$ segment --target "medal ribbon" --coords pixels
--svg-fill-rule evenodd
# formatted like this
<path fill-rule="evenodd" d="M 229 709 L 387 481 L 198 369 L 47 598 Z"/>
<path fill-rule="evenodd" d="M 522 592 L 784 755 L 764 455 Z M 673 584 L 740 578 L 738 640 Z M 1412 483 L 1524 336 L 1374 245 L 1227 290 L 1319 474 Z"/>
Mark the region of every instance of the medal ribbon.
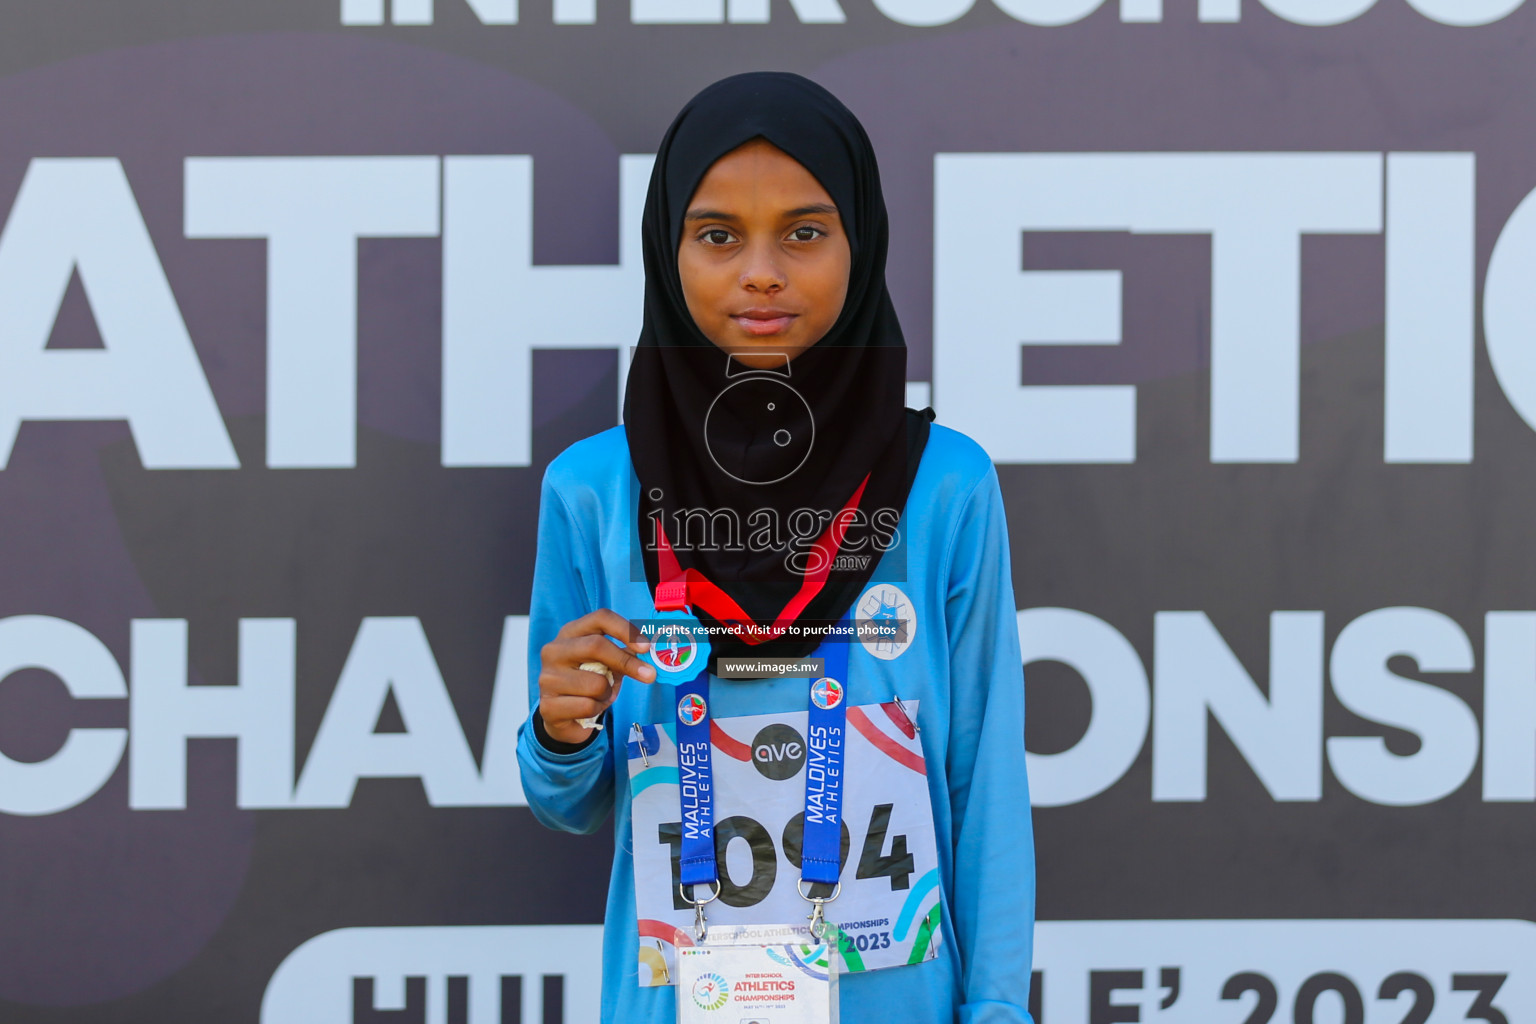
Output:
<path fill-rule="evenodd" d="M 659 585 L 656 590 L 656 606 L 658 610 L 674 610 L 696 605 L 721 623 L 753 624 L 753 620 L 730 595 L 696 569 L 683 570 L 659 520 L 656 524 Z M 778 638 L 824 586 L 850 523 L 851 513 L 857 509 L 868 480 L 867 474 L 842 509 L 837 513 L 813 545 L 815 571 L 804 574 L 801 586 L 770 626 L 747 632 L 740 638 L 751 645 Z"/>

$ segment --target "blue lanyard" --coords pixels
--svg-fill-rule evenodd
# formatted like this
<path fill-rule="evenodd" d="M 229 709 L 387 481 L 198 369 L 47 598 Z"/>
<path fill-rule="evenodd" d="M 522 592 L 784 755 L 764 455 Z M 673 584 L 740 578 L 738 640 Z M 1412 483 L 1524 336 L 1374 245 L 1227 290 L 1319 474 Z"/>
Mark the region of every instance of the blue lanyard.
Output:
<path fill-rule="evenodd" d="M 849 645 L 853 640 L 849 618 L 839 623 L 837 635 L 824 640 L 815 653 L 823 659 L 824 676 L 809 683 L 804 831 L 802 846 L 802 881 L 836 884 L 840 871 L 843 774 L 846 733 L 846 694 Z M 718 883 L 718 870 L 713 830 L 713 784 L 710 737 L 709 685 L 707 669 L 677 687 L 677 737 L 682 838 L 679 880 L 683 886 Z"/>
<path fill-rule="evenodd" d="M 802 881 L 837 884 L 840 871 L 843 772 L 846 732 L 846 701 L 847 669 L 851 634 L 845 633 L 822 644 L 818 652 L 824 656 L 824 676 L 811 684 L 808 716 L 804 829 L 802 845 Z M 839 625 L 840 631 L 849 626 L 846 617 Z"/>
<path fill-rule="evenodd" d="M 680 857 L 680 883 L 685 886 L 716 883 L 718 875 L 713 834 L 713 787 L 709 713 L 708 708 L 709 682 L 707 668 L 687 682 L 678 685 L 677 737 L 682 838 Z"/>

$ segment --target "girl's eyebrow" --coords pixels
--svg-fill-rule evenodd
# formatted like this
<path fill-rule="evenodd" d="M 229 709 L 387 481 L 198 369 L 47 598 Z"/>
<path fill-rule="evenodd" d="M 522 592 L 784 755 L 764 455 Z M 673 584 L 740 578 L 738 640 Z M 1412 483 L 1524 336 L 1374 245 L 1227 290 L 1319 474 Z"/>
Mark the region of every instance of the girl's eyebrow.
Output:
<path fill-rule="evenodd" d="M 788 218 L 817 215 L 837 215 L 838 211 L 834 204 L 812 204 L 785 211 L 783 217 Z M 708 220 L 735 221 L 740 220 L 737 216 L 726 212 L 708 209 L 691 209 L 685 215 L 685 221 L 690 222 Z"/>
<path fill-rule="evenodd" d="M 786 211 L 785 216 L 789 218 L 822 214 L 836 215 L 838 211 L 835 205 L 829 204 L 813 204 Z"/>

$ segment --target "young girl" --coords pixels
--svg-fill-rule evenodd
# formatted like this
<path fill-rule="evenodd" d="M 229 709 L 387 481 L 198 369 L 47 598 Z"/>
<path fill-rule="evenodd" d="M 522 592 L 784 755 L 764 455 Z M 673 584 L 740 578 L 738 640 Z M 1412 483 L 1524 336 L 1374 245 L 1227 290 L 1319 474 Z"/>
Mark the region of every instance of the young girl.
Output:
<path fill-rule="evenodd" d="M 525 790 L 532 812 L 549 827 L 590 834 L 614 809 L 616 845 L 605 921 L 603 1021 L 661 1023 L 724 1002 L 726 992 L 678 990 L 679 950 L 742 926 L 822 919 L 843 958 L 835 995 L 844 1021 L 1026 1023 L 1034 910 L 1033 840 L 1023 754 L 1023 685 L 1004 506 L 991 460 L 975 442 L 904 408 L 905 344 L 884 282 L 888 224 L 873 150 L 858 120 L 826 90 L 795 74 L 751 73 L 720 81 L 693 98 L 668 130 L 658 153 L 644 212 L 645 321 L 628 377 L 623 425 L 575 444 L 549 465 L 543 484 L 531 612 L 532 714 L 518 745 Z M 644 624 L 698 622 L 709 636 L 666 634 Z M 781 676 L 763 659 L 815 659 Z M 687 754 L 704 735 L 702 766 Z"/>

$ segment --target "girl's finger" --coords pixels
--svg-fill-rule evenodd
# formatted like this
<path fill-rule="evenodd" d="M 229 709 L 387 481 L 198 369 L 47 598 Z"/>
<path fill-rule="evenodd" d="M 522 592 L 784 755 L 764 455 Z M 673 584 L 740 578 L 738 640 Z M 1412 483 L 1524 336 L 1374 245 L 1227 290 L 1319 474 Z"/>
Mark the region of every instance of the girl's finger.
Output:
<path fill-rule="evenodd" d="M 588 635 L 605 635 L 613 638 L 633 650 L 640 652 L 650 649 L 650 642 L 638 637 L 637 632 L 629 621 L 610 609 L 601 608 L 564 625 L 557 634 L 557 638 L 573 638 Z"/>
<path fill-rule="evenodd" d="M 545 669 L 540 678 L 541 693 L 550 696 L 572 696 L 597 701 L 606 700 L 614 689 L 607 675 L 601 672 L 586 671 L 570 666 L 558 666 Z"/>
<path fill-rule="evenodd" d="M 562 695 L 554 696 L 546 695 L 540 699 L 540 714 L 547 725 L 552 724 L 558 725 L 574 723 L 579 719 L 599 717 L 607 708 L 608 704 L 583 697 Z"/>
<path fill-rule="evenodd" d="M 627 676 L 645 683 L 653 682 L 656 677 L 656 670 L 652 665 L 610 642 L 603 636 L 589 635 L 571 641 L 570 649 L 574 659 L 579 662 L 593 661 L 600 662 L 613 672 L 615 676 Z"/>
<path fill-rule="evenodd" d="M 610 707 L 617 696 L 611 671 L 600 662 L 585 662 L 579 666 L 579 670 L 604 675 L 610 689 L 605 701 Z M 600 730 L 604 728 L 599 716 L 577 718 L 577 724 L 586 728 Z"/>

